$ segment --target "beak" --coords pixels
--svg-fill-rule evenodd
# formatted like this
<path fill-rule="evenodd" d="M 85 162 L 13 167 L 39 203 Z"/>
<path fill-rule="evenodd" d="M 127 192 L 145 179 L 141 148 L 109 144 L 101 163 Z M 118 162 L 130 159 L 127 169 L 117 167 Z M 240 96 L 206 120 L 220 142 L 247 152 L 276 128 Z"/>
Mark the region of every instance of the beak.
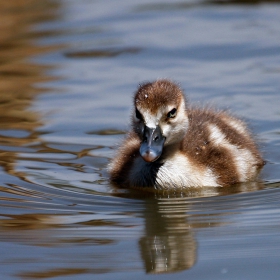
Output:
<path fill-rule="evenodd" d="M 146 126 L 145 127 L 144 129 L 143 140 L 140 147 L 140 154 L 145 161 L 147 162 L 151 162 L 155 161 L 161 156 L 165 140 L 165 138 L 162 134 L 161 130 L 159 126 L 156 126 L 156 128 L 150 128 Z"/>

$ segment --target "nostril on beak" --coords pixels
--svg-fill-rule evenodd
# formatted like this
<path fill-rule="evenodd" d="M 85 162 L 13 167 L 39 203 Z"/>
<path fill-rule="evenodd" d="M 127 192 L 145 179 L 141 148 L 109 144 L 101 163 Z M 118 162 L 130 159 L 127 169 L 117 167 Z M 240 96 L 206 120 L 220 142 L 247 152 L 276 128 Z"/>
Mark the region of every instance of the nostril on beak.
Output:
<path fill-rule="evenodd" d="M 147 162 L 152 162 L 158 159 L 161 155 L 165 139 L 162 135 L 160 128 L 161 127 L 151 128 L 146 126 L 144 130 L 144 134 L 142 136 L 142 142 L 139 149 L 141 157 Z"/>

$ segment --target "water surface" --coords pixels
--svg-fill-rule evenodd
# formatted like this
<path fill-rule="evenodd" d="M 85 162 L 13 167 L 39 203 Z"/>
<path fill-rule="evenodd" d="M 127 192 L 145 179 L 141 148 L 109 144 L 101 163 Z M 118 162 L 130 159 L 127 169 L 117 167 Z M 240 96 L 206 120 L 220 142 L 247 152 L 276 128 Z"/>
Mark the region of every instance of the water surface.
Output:
<path fill-rule="evenodd" d="M 276 1 L 117 1 L 91 1 L 33 0 L 24 2 L 15 0 L 1 3 L 0 68 L 0 193 L 1 279 L 133 279 L 154 278 L 203 279 L 279 279 L 280 244 L 279 225 L 280 173 L 280 81 L 280 3 Z M 159 78 L 169 78 L 179 82 L 191 102 L 225 108 L 247 121 L 258 139 L 267 163 L 258 182 L 225 188 L 197 189 L 182 193 L 157 193 L 115 188 L 109 184 L 106 167 L 129 126 L 132 96 L 139 83 Z"/>

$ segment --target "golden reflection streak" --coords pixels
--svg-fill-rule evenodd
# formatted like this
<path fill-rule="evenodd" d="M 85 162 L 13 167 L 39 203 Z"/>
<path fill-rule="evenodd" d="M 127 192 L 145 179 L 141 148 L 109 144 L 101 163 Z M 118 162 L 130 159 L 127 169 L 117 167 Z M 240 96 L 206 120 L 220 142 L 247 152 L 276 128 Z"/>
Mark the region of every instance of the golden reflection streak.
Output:
<path fill-rule="evenodd" d="M 52 66 L 41 65 L 37 63 L 33 63 L 29 60 L 34 56 L 48 52 L 58 48 L 58 46 L 42 46 L 36 44 L 36 40 L 41 37 L 40 33 L 33 30 L 34 24 L 40 23 L 46 20 L 52 20 L 56 18 L 59 6 L 56 1 L 48 0 L 29 0 L 25 1 L 17 0 L 12 1 L 0 1 L 0 106 L 0 165 L 6 173 L 17 177 L 22 180 L 27 176 L 15 170 L 15 164 L 17 161 L 18 151 L 21 146 L 30 144 L 39 140 L 39 135 L 35 130 L 42 125 L 40 114 L 31 109 L 32 104 L 37 95 L 47 90 L 36 86 L 38 83 L 52 80 L 55 78 L 46 74 L 46 70 Z M 24 137 L 16 137 L 17 131 L 26 132 Z M 4 146 L 9 146 L 16 147 L 11 151 Z M 7 135 L 8 130 L 14 133 Z"/>
<path fill-rule="evenodd" d="M 58 268 L 56 269 L 50 269 L 45 271 L 31 272 L 23 272 L 18 274 L 17 276 L 22 278 L 25 279 L 25 278 L 30 279 L 43 279 L 56 277 L 63 276 L 70 276 L 83 274 L 88 273 L 91 271 L 89 269 L 81 268 Z"/>

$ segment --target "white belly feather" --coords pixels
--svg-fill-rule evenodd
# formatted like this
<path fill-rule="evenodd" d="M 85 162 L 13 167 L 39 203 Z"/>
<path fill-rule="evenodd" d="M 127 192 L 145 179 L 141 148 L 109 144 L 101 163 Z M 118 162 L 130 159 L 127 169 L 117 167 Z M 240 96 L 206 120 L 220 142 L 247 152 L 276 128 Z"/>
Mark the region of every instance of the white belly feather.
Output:
<path fill-rule="evenodd" d="M 132 167 L 129 177 L 129 184 L 132 186 L 139 187 L 147 185 L 152 184 L 157 188 L 161 189 L 194 187 L 207 186 L 220 186 L 217 182 L 216 177 L 210 169 L 201 167 L 193 166 L 185 156 L 178 152 L 171 157 L 166 160 L 162 165 L 157 168 L 154 163 L 147 163 L 140 157 L 135 160 Z"/>

